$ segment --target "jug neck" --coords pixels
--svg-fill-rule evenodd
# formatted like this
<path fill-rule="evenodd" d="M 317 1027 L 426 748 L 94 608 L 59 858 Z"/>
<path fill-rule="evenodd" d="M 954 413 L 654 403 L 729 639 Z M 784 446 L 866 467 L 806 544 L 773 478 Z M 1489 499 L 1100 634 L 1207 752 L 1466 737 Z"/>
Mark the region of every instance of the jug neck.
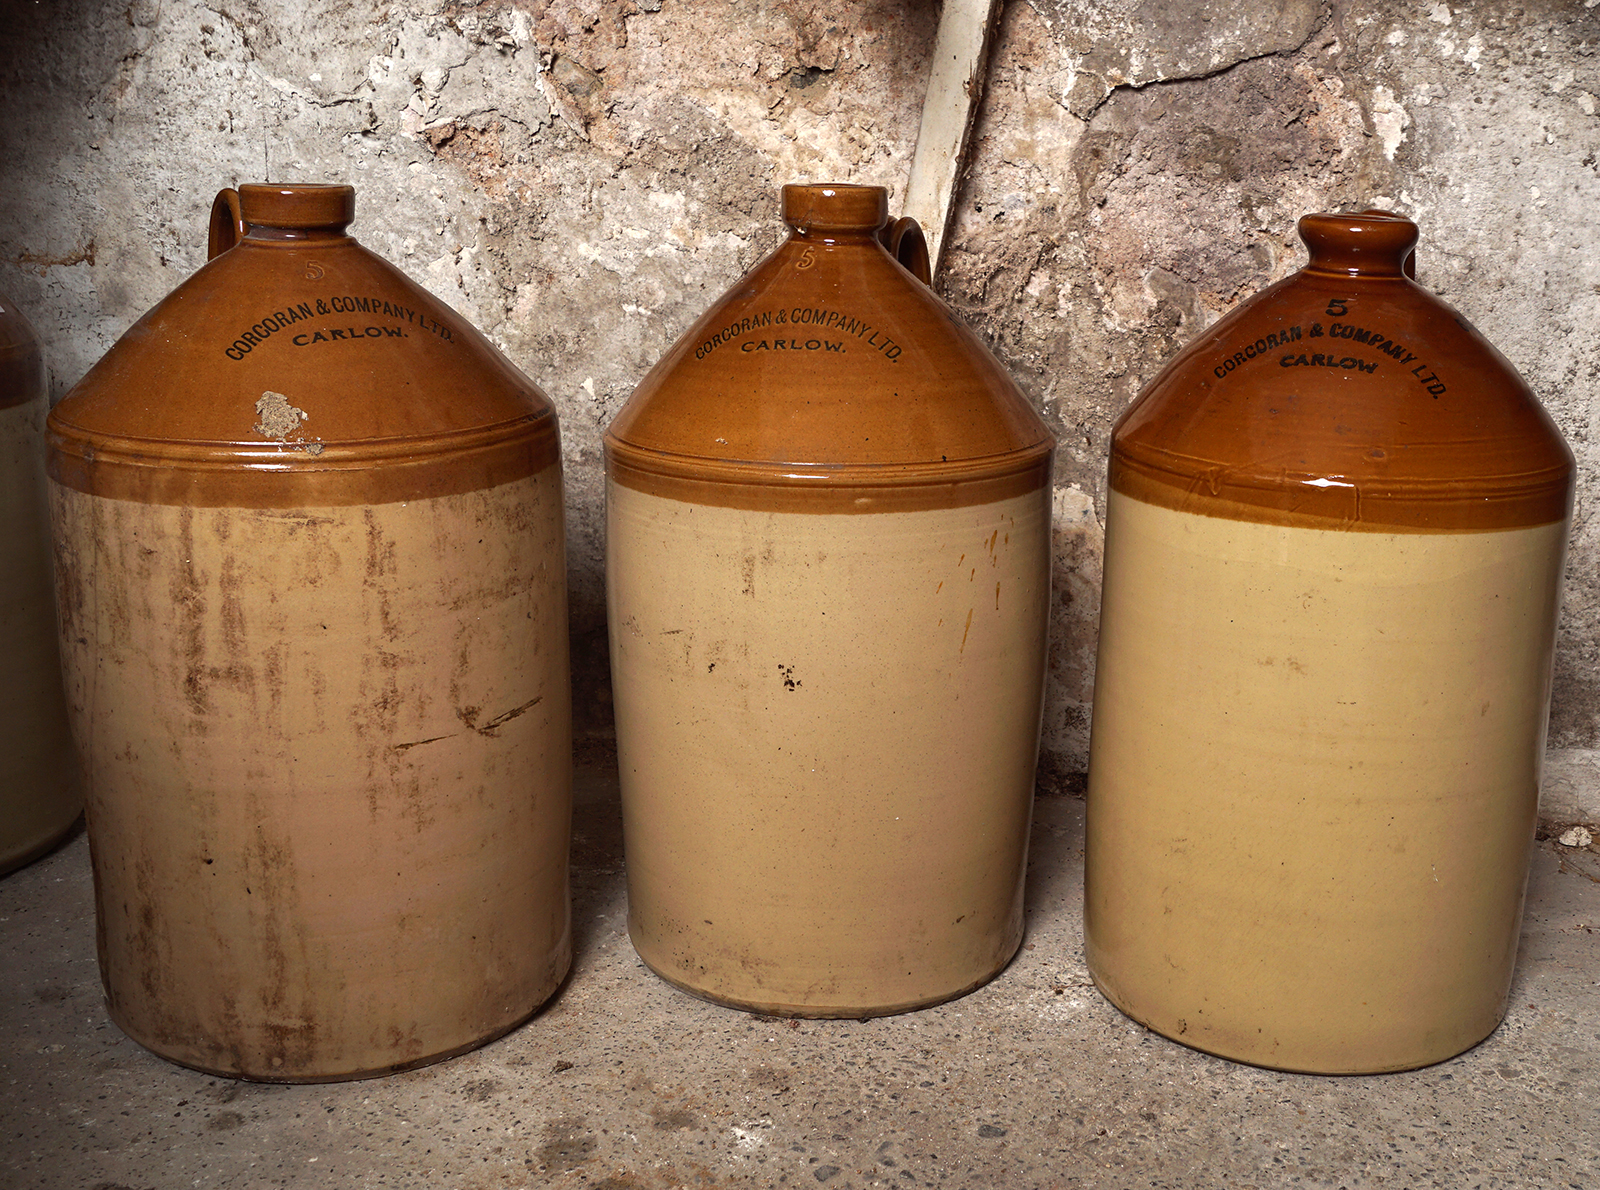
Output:
<path fill-rule="evenodd" d="M 789 184 L 782 188 L 782 218 L 795 235 L 827 241 L 854 239 L 873 239 L 888 220 L 888 194 L 884 187 L 847 184 L 827 184 L 813 185 Z"/>
<path fill-rule="evenodd" d="M 310 241 L 343 241 L 351 238 L 343 226 L 335 227 L 291 228 L 247 224 L 242 241 L 250 243 L 303 242 Z"/>
<path fill-rule="evenodd" d="M 253 242 L 295 242 L 344 239 L 355 212 L 353 186 L 331 184 L 281 184 L 247 183 L 238 187 L 239 219 L 243 226 L 243 239 Z"/>
<path fill-rule="evenodd" d="M 1406 265 L 1418 240 L 1418 230 L 1415 224 L 1403 217 L 1385 212 L 1370 211 L 1351 215 L 1323 213 L 1307 215 L 1299 221 L 1298 230 L 1310 253 L 1310 261 L 1305 271 L 1317 275 L 1343 277 L 1401 278 L 1407 275 Z"/>

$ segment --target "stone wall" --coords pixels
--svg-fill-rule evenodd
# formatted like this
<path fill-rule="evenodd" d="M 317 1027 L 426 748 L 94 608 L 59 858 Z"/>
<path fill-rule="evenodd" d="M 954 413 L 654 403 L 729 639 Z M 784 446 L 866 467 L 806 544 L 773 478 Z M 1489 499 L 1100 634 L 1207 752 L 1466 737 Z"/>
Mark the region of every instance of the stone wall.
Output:
<path fill-rule="evenodd" d="M 0 70 L 7 119 L 0 129 L 0 282 L 43 335 L 59 395 L 145 310 L 203 262 L 206 212 L 217 187 L 253 180 L 347 180 L 358 186 L 357 236 L 476 322 L 558 402 L 566 441 L 577 724 L 587 734 L 610 730 L 603 603 L 600 433 L 640 376 L 711 300 L 778 241 L 776 187 L 786 180 L 852 180 L 905 188 L 938 11 L 928 0 L 485 0 L 4 0 Z M 1594 226 L 1600 207 L 1600 17 L 1595 0 L 1337 1 L 1008 0 L 939 288 L 1009 366 L 1062 439 L 1056 481 L 1056 595 L 1043 776 L 1055 788 L 1076 788 L 1084 770 L 1097 612 L 1107 441 L 1115 417 L 1179 346 L 1234 305 L 1303 262 L 1293 223 L 1305 211 L 1383 205 L 1421 223 L 1420 278 L 1461 310 L 1522 370 L 1570 440 L 1582 470 L 1555 680 L 1546 812 L 1557 821 L 1600 817 L 1600 522 L 1591 522 L 1600 422 L 1600 258 Z"/>

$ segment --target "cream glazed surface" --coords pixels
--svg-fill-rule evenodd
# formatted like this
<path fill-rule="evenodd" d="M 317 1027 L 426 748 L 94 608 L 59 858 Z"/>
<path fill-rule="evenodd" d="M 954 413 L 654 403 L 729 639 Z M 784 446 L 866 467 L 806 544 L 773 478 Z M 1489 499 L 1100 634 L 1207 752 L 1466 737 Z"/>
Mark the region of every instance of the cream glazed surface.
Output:
<path fill-rule="evenodd" d="M 102 967 L 112 1018 L 136 1040 L 168 1058 L 219 1074 L 284 1080 L 351 1077 L 411 1065 L 467 1048 L 518 1024 L 556 989 L 570 962 L 567 862 L 570 813 L 570 738 L 560 470 L 556 467 L 488 489 L 402 503 L 299 509 L 198 508 L 124 501 L 52 486 L 70 710 L 86 763 Z"/>
<path fill-rule="evenodd" d="M 1332 1073 L 1413 1067 L 1448 1058 L 1489 1035 L 1505 1012 L 1537 804 L 1565 524 L 1469 533 L 1342 531 L 1273 525 L 1176 511 L 1111 491 L 1088 803 L 1086 937 L 1088 963 L 1099 986 L 1125 1012 L 1156 1030 L 1200 1049 L 1267 1066 Z"/>
<path fill-rule="evenodd" d="M 890 1013 L 947 999 L 986 981 L 1007 962 L 1021 941 L 1023 882 L 1044 674 L 1050 518 L 1048 488 L 977 506 L 856 514 L 765 511 L 664 498 L 612 482 L 608 488 L 608 587 L 632 937 L 644 961 L 669 981 L 707 998 L 774 1013 L 816 1016 Z"/>
<path fill-rule="evenodd" d="M 45 512 L 42 439 L 47 402 L 42 390 L 37 399 L 0 407 L 0 505 L 9 521 L 0 539 L 0 654 L 5 660 L 4 681 L 0 681 L 0 863 L 0 875 L 38 855 L 69 829 L 82 808 L 73 776 L 73 762 L 62 689 Z"/>

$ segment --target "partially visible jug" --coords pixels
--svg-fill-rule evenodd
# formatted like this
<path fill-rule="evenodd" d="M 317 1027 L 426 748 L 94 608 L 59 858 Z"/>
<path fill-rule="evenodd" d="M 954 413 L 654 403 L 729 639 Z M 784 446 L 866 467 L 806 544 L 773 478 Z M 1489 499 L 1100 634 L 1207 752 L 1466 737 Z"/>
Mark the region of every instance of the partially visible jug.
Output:
<path fill-rule="evenodd" d="M 44 423 L 48 410 L 48 385 L 38 339 L 24 316 L 6 297 L 0 296 L 0 725 L 0 876 L 46 853 L 67 834 L 82 810 L 74 773 L 58 651 L 44 492 Z"/>
<path fill-rule="evenodd" d="M 880 245 L 888 195 L 877 186 L 787 186 L 782 194 L 791 237 L 709 310 L 646 377 L 607 432 L 608 601 L 633 945 L 654 971 L 695 995 L 765 1013 L 858 1017 L 897 1012 L 957 996 L 987 981 L 1013 956 L 1022 936 L 1022 895 L 1044 677 L 1049 574 L 1052 437 L 999 364 L 939 300 Z M 894 228 L 898 257 L 918 264 L 921 235 L 903 221 Z"/>
<path fill-rule="evenodd" d="M 1418 229 L 1400 217 L 1373 212 L 1302 219 L 1310 264 L 1225 317 L 1177 356 L 1117 422 L 1112 447 L 1100 643 L 1093 716 L 1086 846 L 1086 953 L 1093 979 L 1122 1011 L 1169 1037 L 1225 1057 L 1299 1072 L 1356 1073 L 1410 1068 L 1446 1059 L 1485 1038 L 1502 1019 L 1512 974 L 1538 799 L 1560 582 L 1573 498 L 1573 457 L 1526 383 L 1461 316 L 1405 275 Z"/>
<path fill-rule="evenodd" d="M 446 1057 L 513 1029 L 553 993 L 569 967 L 570 736 L 560 453 L 555 411 L 537 388 L 458 315 L 348 236 L 355 194 L 349 186 L 256 185 L 218 195 L 210 261 L 132 327 L 50 415 L 50 468 L 69 701 L 85 768 L 102 975 L 113 1020 L 159 1055 L 215 1074 L 308 1082 L 372 1075 Z"/>

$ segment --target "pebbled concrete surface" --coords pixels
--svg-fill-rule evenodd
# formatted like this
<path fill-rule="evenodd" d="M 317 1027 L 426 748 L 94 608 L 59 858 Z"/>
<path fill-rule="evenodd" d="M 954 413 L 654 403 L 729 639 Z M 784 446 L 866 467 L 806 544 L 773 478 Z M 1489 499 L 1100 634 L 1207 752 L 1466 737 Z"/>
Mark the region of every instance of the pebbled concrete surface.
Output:
<path fill-rule="evenodd" d="M 231 1082 L 166 1064 L 128 1040 L 105 1017 L 95 968 L 91 888 L 84 837 L 0 883 L 0 1186 L 8 1190 L 173 1190 L 180 1187 L 479 1190 L 491 1188 L 862 1187 L 1227 1187 L 1585 1188 L 1600 1184 L 1600 1060 L 1600 851 L 1538 843 L 1509 1019 L 1475 1051 L 1423 1071 L 1369 1078 L 1316 1078 L 1241 1067 L 1162 1040 L 1117 1013 L 1091 988 L 1081 957 L 1082 802 L 1055 796 L 1038 801 L 1030 867 L 1028 936 L 1020 956 L 993 983 L 959 1002 L 872 1022 L 777 1021 L 717 1007 L 677 993 L 644 969 L 629 946 L 615 774 L 592 761 L 579 770 L 574 860 L 577 961 L 569 983 L 533 1022 L 482 1050 L 423 1070 L 361 1083 L 285 1087 Z"/>

